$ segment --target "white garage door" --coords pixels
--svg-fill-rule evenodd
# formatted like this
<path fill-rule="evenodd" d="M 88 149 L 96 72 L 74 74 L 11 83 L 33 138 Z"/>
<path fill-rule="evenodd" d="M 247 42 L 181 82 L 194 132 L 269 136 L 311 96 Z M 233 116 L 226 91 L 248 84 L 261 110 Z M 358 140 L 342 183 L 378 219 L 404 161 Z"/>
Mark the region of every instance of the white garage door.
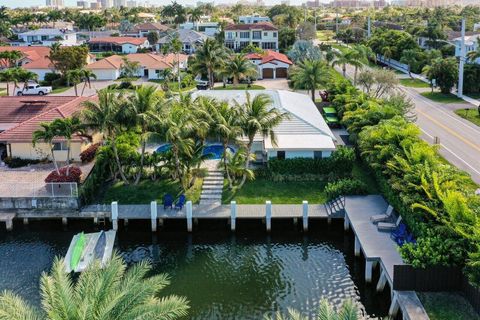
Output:
<path fill-rule="evenodd" d="M 99 80 L 114 80 L 118 78 L 118 75 L 116 70 L 106 69 L 96 69 L 91 71 L 96 75 L 98 81 Z"/>

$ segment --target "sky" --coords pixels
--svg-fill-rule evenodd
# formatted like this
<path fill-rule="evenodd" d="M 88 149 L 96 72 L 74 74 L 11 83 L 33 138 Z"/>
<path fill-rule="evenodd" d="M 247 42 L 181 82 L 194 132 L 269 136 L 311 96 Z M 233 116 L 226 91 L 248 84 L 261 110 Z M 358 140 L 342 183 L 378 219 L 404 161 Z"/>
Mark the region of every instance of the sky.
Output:
<path fill-rule="evenodd" d="M 0 0 L 0 6 L 4 5 L 11 8 L 21 7 L 40 6 L 45 6 L 45 0 Z M 149 0 L 150 4 L 156 5 L 158 6 L 167 4 L 171 2 L 170 0 Z M 178 3 L 190 5 L 195 5 L 197 2 L 197 0 L 177 0 Z M 282 0 L 264 0 L 267 5 L 271 5 L 280 4 Z M 64 0 L 66 6 L 76 6 L 76 0 Z M 307 0 L 290 0 L 290 4 L 295 5 L 299 5 L 305 2 Z M 235 3 L 239 0 L 216 0 L 215 3 Z M 136 0 L 141 2 L 145 0 Z"/>

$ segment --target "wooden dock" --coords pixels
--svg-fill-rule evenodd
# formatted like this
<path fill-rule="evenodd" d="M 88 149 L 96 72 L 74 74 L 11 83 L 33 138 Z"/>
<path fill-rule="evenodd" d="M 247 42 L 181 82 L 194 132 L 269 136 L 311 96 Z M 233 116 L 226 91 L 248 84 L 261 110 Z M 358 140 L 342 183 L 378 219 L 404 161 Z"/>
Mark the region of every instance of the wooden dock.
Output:
<path fill-rule="evenodd" d="M 372 195 L 370 196 L 354 196 L 346 197 L 345 206 L 345 229 L 352 228 L 355 236 L 355 255 L 359 257 L 362 252 L 365 259 L 365 281 L 371 284 L 373 268 L 378 264 L 381 271 L 379 280 L 376 286 L 377 291 L 382 291 L 388 281 L 390 288 L 393 288 L 393 273 L 394 265 L 403 265 L 404 263 L 397 249 L 397 245 L 390 237 L 390 232 L 384 232 L 378 231 L 377 226 L 370 221 L 371 216 L 385 213 L 388 205 L 382 197 L 378 195 Z M 425 320 L 429 318 L 418 297 L 414 291 L 396 291 L 391 289 L 392 303 L 389 312 L 391 316 L 395 316 L 399 309 L 402 310 L 403 319 Z"/>
<path fill-rule="evenodd" d="M 6 226 L 6 230 L 10 232 L 13 228 L 13 220 L 16 216 L 16 213 L 8 212 L 0 212 L 0 222 L 4 222 Z"/>

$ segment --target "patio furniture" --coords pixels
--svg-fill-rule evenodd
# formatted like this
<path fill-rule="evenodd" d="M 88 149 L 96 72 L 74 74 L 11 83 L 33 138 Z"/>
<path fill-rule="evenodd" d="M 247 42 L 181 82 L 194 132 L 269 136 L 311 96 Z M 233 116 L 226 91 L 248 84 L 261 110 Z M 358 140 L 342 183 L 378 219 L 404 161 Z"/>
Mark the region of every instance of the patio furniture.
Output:
<path fill-rule="evenodd" d="M 186 200 L 186 197 L 183 193 L 179 198 L 175 204 L 175 209 L 177 210 L 181 210 L 185 204 Z"/>
<path fill-rule="evenodd" d="M 407 228 L 405 224 L 404 223 L 400 223 L 396 229 L 392 231 L 390 236 L 392 240 L 393 240 L 399 244 L 399 245 L 403 244 L 403 241 L 407 238 L 408 234 Z"/>
<path fill-rule="evenodd" d="M 389 220 L 392 216 L 393 210 L 394 208 L 390 205 L 389 204 L 386 211 L 384 214 L 374 215 L 370 217 L 371 222 L 374 224 L 376 224 L 380 222 L 385 222 Z"/>
<path fill-rule="evenodd" d="M 174 202 L 173 196 L 169 194 L 165 194 L 163 198 L 163 201 L 164 209 L 168 209 L 167 208 L 171 209 L 173 205 L 173 200 Z"/>
<path fill-rule="evenodd" d="M 377 229 L 380 231 L 391 231 L 397 229 L 401 222 L 402 221 L 401 216 L 399 216 L 395 223 L 383 222 L 379 222 L 377 225 Z"/>

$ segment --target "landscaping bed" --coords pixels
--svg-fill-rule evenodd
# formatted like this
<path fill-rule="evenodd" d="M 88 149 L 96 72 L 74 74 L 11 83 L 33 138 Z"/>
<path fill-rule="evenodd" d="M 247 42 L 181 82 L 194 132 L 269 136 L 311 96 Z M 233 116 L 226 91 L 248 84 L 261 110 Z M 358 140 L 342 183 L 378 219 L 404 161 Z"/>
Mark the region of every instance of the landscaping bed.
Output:
<path fill-rule="evenodd" d="M 265 87 L 258 85 L 253 84 L 252 86 L 251 84 L 249 88 L 247 84 L 240 84 L 235 87 L 234 86 L 229 84 L 225 87 L 221 86 L 217 87 L 214 87 L 213 90 L 261 90 L 265 89 Z"/>
<path fill-rule="evenodd" d="M 468 108 L 464 109 L 461 109 L 455 110 L 455 113 L 461 117 L 469 121 L 478 126 L 480 126 L 480 115 L 476 108 Z"/>
<path fill-rule="evenodd" d="M 420 88 L 430 88 L 430 86 L 429 84 L 418 79 L 400 79 L 400 84 L 407 87 Z"/>

